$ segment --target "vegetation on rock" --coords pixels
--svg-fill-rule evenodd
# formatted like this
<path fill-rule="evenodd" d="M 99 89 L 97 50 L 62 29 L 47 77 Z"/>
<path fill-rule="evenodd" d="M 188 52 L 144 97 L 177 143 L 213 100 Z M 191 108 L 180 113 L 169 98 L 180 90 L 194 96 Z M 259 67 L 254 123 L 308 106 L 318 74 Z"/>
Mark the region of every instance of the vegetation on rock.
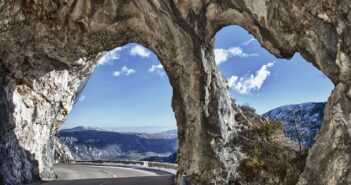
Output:
<path fill-rule="evenodd" d="M 241 146 L 243 146 L 242 150 L 246 152 L 247 156 L 241 162 L 239 169 L 241 178 L 238 180 L 233 180 L 234 184 L 239 184 L 260 185 L 258 184 L 273 185 L 283 184 L 286 185 L 293 185 L 297 183 L 300 175 L 302 173 L 305 163 L 307 152 L 298 150 L 297 144 L 288 140 L 283 134 L 283 126 L 281 122 L 277 121 L 270 121 L 262 119 L 254 119 L 257 120 L 262 120 L 264 121 L 254 123 L 240 133 L 234 142 L 239 142 Z M 250 118 L 259 116 L 254 114 L 254 109 L 246 108 L 242 110 L 243 115 Z"/>

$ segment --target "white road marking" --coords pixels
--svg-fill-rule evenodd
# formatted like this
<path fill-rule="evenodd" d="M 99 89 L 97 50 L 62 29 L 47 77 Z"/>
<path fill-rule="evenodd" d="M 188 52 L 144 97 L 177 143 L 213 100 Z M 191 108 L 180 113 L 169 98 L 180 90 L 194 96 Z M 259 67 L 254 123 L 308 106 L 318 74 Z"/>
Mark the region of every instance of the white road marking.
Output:
<path fill-rule="evenodd" d="M 117 175 L 114 174 L 110 172 L 103 170 L 101 171 L 105 173 L 113 176 L 113 178 L 117 178 Z"/>

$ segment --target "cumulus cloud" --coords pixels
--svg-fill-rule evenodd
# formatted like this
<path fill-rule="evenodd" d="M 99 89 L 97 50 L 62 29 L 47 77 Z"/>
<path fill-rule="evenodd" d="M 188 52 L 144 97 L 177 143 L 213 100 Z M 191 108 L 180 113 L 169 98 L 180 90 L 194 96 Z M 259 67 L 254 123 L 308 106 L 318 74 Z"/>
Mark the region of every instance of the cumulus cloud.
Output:
<path fill-rule="evenodd" d="M 248 45 L 253 42 L 257 40 L 255 38 L 251 38 L 250 40 L 244 42 L 243 45 Z"/>
<path fill-rule="evenodd" d="M 228 60 L 229 57 L 243 57 L 241 58 L 247 57 L 258 56 L 258 54 L 256 53 L 249 54 L 244 52 L 241 47 L 232 47 L 228 49 L 218 48 L 214 49 L 215 57 L 216 64 L 219 65 L 224 62 Z"/>
<path fill-rule="evenodd" d="M 164 76 L 165 74 L 163 67 L 160 63 L 159 65 L 152 65 L 148 70 L 148 72 L 155 73 L 159 74 L 160 76 Z"/>
<path fill-rule="evenodd" d="M 123 75 L 128 76 L 132 74 L 136 73 L 136 70 L 135 70 L 131 68 L 126 67 L 128 66 L 123 66 L 121 69 L 113 72 L 113 76 L 117 77 Z"/>
<path fill-rule="evenodd" d="M 149 51 L 145 48 L 139 45 L 137 45 L 133 47 L 130 51 L 130 55 L 135 56 L 139 56 L 143 58 L 147 58 L 150 57 L 151 53 L 150 51 Z"/>
<path fill-rule="evenodd" d="M 110 51 L 105 53 L 103 57 L 101 57 L 97 64 L 98 66 L 101 65 L 112 64 L 112 63 L 120 58 L 119 52 L 124 48 L 122 47 L 118 47 Z"/>
<path fill-rule="evenodd" d="M 81 95 L 78 100 L 80 102 L 84 101 L 86 97 L 85 95 Z"/>
<path fill-rule="evenodd" d="M 231 89 L 236 91 L 241 94 L 249 94 L 253 91 L 255 90 L 259 90 L 262 86 L 263 84 L 270 74 L 270 73 L 269 69 L 274 66 L 274 62 L 270 62 L 270 63 L 263 65 L 255 74 L 247 75 L 244 76 L 239 78 L 238 76 L 231 76 L 228 80 L 228 84 L 230 88 Z"/>
<path fill-rule="evenodd" d="M 227 61 L 227 60 L 229 56 L 228 52 L 225 51 L 227 50 L 221 49 L 216 49 L 218 48 L 214 49 L 215 57 L 216 64 L 219 65 L 224 62 Z"/>

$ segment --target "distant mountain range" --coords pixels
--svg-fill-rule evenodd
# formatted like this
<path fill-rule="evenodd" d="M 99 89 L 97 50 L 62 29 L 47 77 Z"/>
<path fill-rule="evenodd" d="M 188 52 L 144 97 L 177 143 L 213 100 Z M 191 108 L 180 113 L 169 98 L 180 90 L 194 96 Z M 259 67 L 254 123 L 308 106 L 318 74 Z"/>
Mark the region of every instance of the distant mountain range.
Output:
<path fill-rule="evenodd" d="M 170 155 L 167 157 L 160 157 L 156 156 L 148 157 L 141 160 L 145 161 L 161 162 L 172 163 L 177 163 L 177 154 L 175 151 L 174 153 Z"/>
<path fill-rule="evenodd" d="M 297 140 L 298 132 L 301 137 L 302 145 L 306 148 L 311 147 L 315 141 L 314 140 L 315 136 L 320 129 L 322 124 L 324 115 L 323 111 L 326 103 L 323 102 L 319 103 L 306 103 L 291 105 L 285 105 L 271 110 L 262 115 L 271 120 L 277 120 L 281 121 L 284 125 L 284 134 L 290 139 L 297 142 L 298 138 Z"/>
<path fill-rule="evenodd" d="M 63 129 L 60 131 L 67 132 L 74 132 L 79 131 L 77 132 L 84 131 L 89 131 L 93 130 L 98 131 L 108 131 L 106 132 L 111 131 L 103 128 L 96 127 L 84 126 L 79 126 L 77 127 L 76 127 L 68 129 Z"/>
<path fill-rule="evenodd" d="M 77 160 L 141 160 L 167 162 L 176 163 L 176 151 L 178 147 L 177 130 L 172 130 L 164 132 L 154 133 L 126 133 L 111 131 L 104 129 L 92 127 L 83 127 L 82 126 L 69 129 L 64 129 L 60 131 L 59 138 L 61 142 L 67 145 L 73 156 Z M 284 134 L 291 140 L 297 141 L 297 133 L 295 127 L 300 134 L 303 146 L 307 148 L 311 147 L 314 142 L 314 138 L 321 127 L 323 119 L 325 103 L 302 103 L 304 104 L 288 105 L 282 106 L 271 110 L 262 115 L 271 120 L 279 120 L 285 125 Z"/>
<path fill-rule="evenodd" d="M 178 147 L 177 134 L 177 130 L 152 134 L 146 133 L 147 134 L 139 133 L 121 133 L 93 127 L 77 127 L 70 129 L 64 129 L 59 132 L 59 140 L 67 146 L 76 160 L 138 160 L 150 157 L 167 157 L 175 152 Z"/>

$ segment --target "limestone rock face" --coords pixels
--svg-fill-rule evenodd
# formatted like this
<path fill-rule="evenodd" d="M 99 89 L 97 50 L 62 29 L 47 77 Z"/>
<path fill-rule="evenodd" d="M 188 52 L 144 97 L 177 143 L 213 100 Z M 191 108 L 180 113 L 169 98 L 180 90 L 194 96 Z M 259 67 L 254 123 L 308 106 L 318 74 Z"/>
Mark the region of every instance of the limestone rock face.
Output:
<path fill-rule="evenodd" d="M 60 142 L 59 138 L 56 137 L 54 140 L 54 149 L 55 154 L 54 158 L 56 163 L 72 163 L 74 159 L 73 155 L 72 154 L 68 148 L 67 146 Z"/>
<path fill-rule="evenodd" d="M 173 88 L 172 106 L 176 117 L 179 130 L 178 172 L 177 179 L 190 184 L 228 184 L 228 179 L 239 178 L 237 168 L 245 153 L 239 146 L 231 148 L 228 144 L 245 126 L 235 121 L 235 117 L 240 110 L 232 102 L 229 95 L 226 81 L 219 73 L 214 60 L 213 43 L 216 32 L 225 26 L 234 24 L 242 26 L 257 38 L 263 47 L 278 57 L 289 58 L 297 52 L 328 76 L 336 86 L 326 106 L 324 124 L 320 134 L 308 157 L 306 167 L 300 179 L 299 185 L 316 184 L 349 184 L 351 177 L 351 66 L 350 62 L 351 50 L 351 2 L 347 0 L 325 0 L 321 1 L 307 0 L 154 0 L 147 1 L 133 0 L 90 0 L 22 1 L 2 0 L 0 4 L 0 184 L 19 184 L 33 181 L 40 178 L 48 180 L 54 177 L 52 167 L 54 160 L 54 136 L 71 108 L 81 85 L 94 69 L 100 53 L 131 42 L 137 42 L 154 51 L 163 65 Z"/>

